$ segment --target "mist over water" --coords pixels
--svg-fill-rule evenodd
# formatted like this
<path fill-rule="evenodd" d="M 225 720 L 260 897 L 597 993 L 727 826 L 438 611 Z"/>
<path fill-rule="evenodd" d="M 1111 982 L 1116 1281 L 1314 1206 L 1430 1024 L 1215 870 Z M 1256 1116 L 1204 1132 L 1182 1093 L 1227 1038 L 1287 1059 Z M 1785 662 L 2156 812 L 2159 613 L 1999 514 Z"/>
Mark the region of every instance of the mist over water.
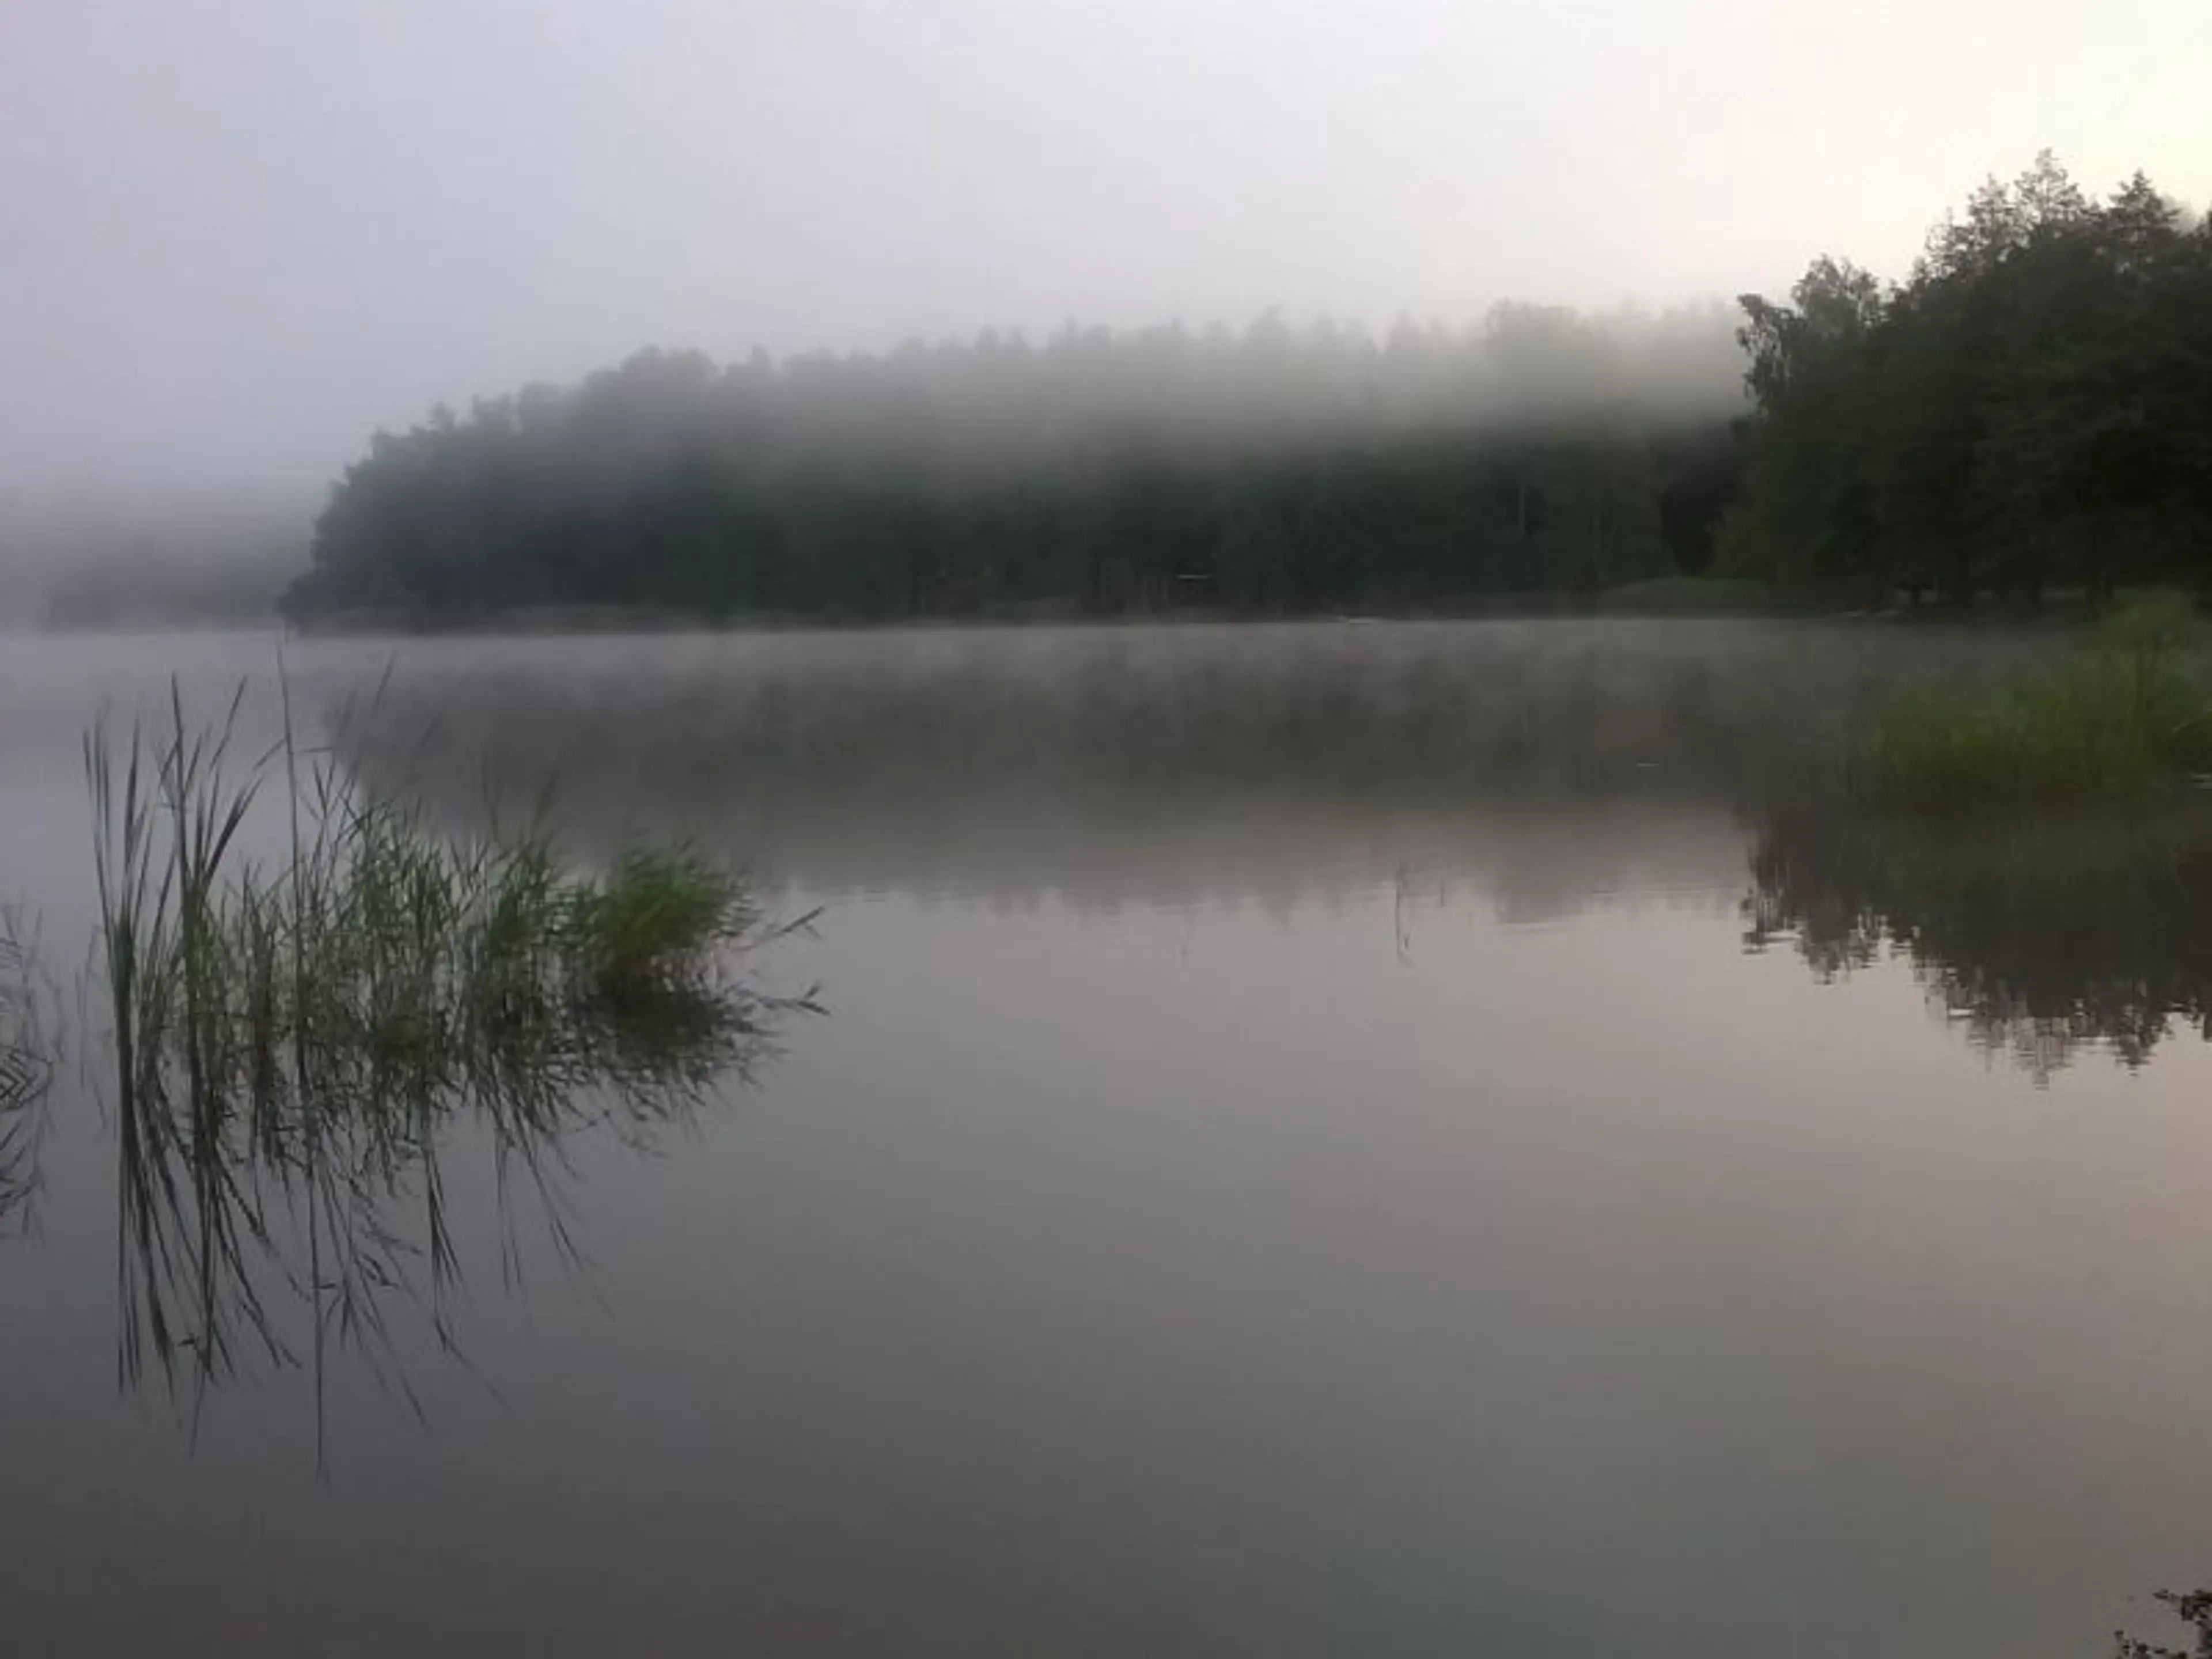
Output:
<path fill-rule="evenodd" d="M 349 721 L 343 752 L 385 787 L 419 789 L 458 822 L 495 802 L 525 811 L 549 789 L 556 817 L 605 846 L 647 823 L 676 823 L 743 856 L 764 875 L 817 891 L 939 884 L 962 896 L 1154 900 L 1206 891 L 1270 897 L 1389 877 L 1393 835 L 1412 833 L 1437 857 L 1477 856 L 1483 837 L 1457 834 L 1456 822 L 1610 811 L 1749 813 L 1784 792 L 1832 786 L 1850 718 L 1869 695 L 1903 678 L 1993 669 L 2051 648 L 2034 634 L 1908 634 L 1808 624 L 1527 623 L 914 631 L 884 635 L 790 635 L 404 647 L 376 706 Z"/>
<path fill-rule="evenodd" d="M 1715 0 L 1120 0 L 1113 6 L 487 0 L 465 7 L 88 0 L 0 12 L 0 1643 L 9 1654 L 1073 1656 L 1816 1655 L 2078 1659 L 2212 1612 L 2146 1597 L 2212 1581 L 2212 681 L 2197 613 L 2212 578 L 2211 11 L 2201 0 L 1740 6 Z"/>
<path fill-rule="evenodd" d="M 434 1168 L 457 1276 L 434 1303 L 392 1288 L 386 1338 L 250 1357 L 195 1405 L 144 1372 L 116 1400 L 116 1152 L 91 1020 L 44 1099 L 36 1196 L 0 1249 L 0 1305 L 27 1358 L 0 1376 L 0 1412 L 37 1424 L 1 1534 L 21 1628 L 63 1651 L 121 1641 L 150 1595 L 188 1646 L 376 1652 L 422 1628 L 582 1653 L 611 1642 L 934 1652 L 1234 1643 L 1321 1653 L 1376 1629 L 1409 1654 L 1510 1645 L 1784 1648 L 1816 1626 L 1853 1651 L 2078 1653 L 2166 1575 L 2203 1522 L 2191 1264 L 2211 1242 L 2191 1175 L 2203 1146 L 2202 821 L 2185 815 L 2089 846 L 1852 839 L 1826 791 L 1850 709 L 1884 685 L 2034 660 L 2057 640 L 1991 630 L 1575 622 L 298 642 L 284 656 L 303 738 L 375 799 L 415 801 L 453 835 L 537 813 L 589 866 L 669 839 L 749 864 L 771 914 L 820 917 L 753 959 L 761 987 L 822 1001 L 718 1101 L 651 1123 L 592 1103 L 546 1122 L 522 1183 L 499 1116 L 444 1118 Z M 5 661 L 10 886 L 35 901 L 46 951 L 74 950 L 91 915 L 79 738 L 88 708 L 220 708 L 241 674 L 240 754 L 281 730 L 272 639 L 30 641 Z M 124 1601 L 75 1589 L 120 1492 L 136 1519 Z M 418 1164 L 374 1208 L 386 1261 L 427 1263 Z M 256 860 L 284 844 L 274 809 L 247 827 Z M 2129 905 L 2172 925 L 2081 928 Z"/>
<path fill-rule="evenodd" d="M 126 477 L 100 482 L 0 483 L 0 629 L 11 632 L 46 628 L 76 631 L 124 627 L 228 627 L 265 623 L 273 615 L 277 599 L 306 563 L 319 491 L 312 487 L 148 483 Z"/>

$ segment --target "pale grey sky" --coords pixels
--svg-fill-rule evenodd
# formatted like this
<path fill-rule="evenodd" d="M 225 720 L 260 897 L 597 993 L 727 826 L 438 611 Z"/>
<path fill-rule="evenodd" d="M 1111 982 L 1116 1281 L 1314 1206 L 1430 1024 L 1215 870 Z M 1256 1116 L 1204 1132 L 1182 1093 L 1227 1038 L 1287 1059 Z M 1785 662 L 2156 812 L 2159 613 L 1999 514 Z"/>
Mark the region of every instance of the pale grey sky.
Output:
<path fill-rule="evenodd" d="M 1474 318 L 1496 298 L 1656 303 L 1780 286 L 1824 249 L 1902 275 L 1928 224 L 1987 173 L 2014 173 L 2046 144 L 2100 191 L 2136 166 L 2194 203 L 2212 186 L 2212 0 L 0 0 L 0 483 L 102 475 L 298 480 L 334 474 L 374 428 L 538 379 L 569 379 L 652 342 L 711 350 L 869 346 L 985 326 L 1248 319 L 1269 307 L 1386 323 L 1396 313 Z"/>

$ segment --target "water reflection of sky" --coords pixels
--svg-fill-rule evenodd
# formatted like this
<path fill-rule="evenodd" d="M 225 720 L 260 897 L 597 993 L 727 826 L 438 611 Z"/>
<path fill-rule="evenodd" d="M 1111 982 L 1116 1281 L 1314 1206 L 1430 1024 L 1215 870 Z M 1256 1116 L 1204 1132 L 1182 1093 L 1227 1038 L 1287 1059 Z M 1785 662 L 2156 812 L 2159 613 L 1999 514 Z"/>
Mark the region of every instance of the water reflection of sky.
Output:
<path fill-rule="evenodd" d="M 580 1139 L 573 1195 L 588 1270 L 526 1242 L 519 1297 L 495 1271 L 465 1298 L 465 1364 L 417 1366 L 427 1428 L 356 1372 L 334 1384 L 335 1486 L 313 1489 L 305 1403 L 270 1382 L 211 1401 L 193 1455 L 167 1417 L 113 1400 L 112 1154 L 93 1114 L 73 1114 L 53 1151 L 40 1237 L 0 1249 L 0 1420 L 22 1426 L 0 1533 L 15 1627 L 46 1651 L 125 1648 L 153 1605 L 184 1650 L 319 1650 L 1175 1651 L 2089 1653 L 2144 1590 L 2200 1575 L 2212 1456 L 2206 1422 L 2210 1049 L 2170 1040 L 2142 1070 L 2079 1061 L 2050 1079 L 1983 1058 L 1930 1012 L 1931 981 L 1883 944 L 1838 983 L 1800 951 L 1832 919 L 1936 917 L 1956 951 L 2011 946 L 1938 914 L 1894 861 L 1794 849 L 1735 790 L 1755 759 L 1860 669 L 1753 631 L 1724 665 L 1599 629 L 1450 678 L 1480 632 L 1365 630 L 1383 665 L 1323 653 L 1328 720 L 1294 695 L 1259 713 L 1267 764 L 1218 768 L 1202 721 L 1154 744 L 1164 708 L 1128 659 L 1042 712 L 1095 739 L 1077 763 L 1021 745 L 1001 689 L 879 716 L 980 672 L 956 641 L 921 642 L 894 698 L 848 686 L 834 720 L 788 714 L 769 749 L 690 742 L 759 690 L 734 666 L 670 704 L 695 643 L 410 645 L 399 666 L 451 691 L 448 749 L 354 753 L 469 822 L 491 757 L 519 777 L 559 749 L 564 811 L 589 846 L 660 824 L 747 849 L 793 902 L 830 898 L 818 937 L 792 941 L 775 970 L 829 1004 L 757 1091 L 650 1155 Z M 52 659 L 53 720 L 26 715 L 0 782 L 40 829 L 10 848 L 61 909 L 78 872 L 70 665 Z M 463 1252 L 497 1262 L 502 1227 L 486 1146 L 463 1142 L 448 1172 Z M 376 675 L 380 647 L 306 647 L 298 670 L 319 712 Z M 1790 855 L 1790 903 L 1747 914 L 1759 848 Z M 1490 706 L 1460 773 L 1449 713 L 1528 681 L 1522 703 Z M 857 641 L 761 647 L 777 660 L 868 650 Z M 244 653 L 198 644 L 211 683 Z M 1532 771 L 1526 732 L 1563 734 Z"/>

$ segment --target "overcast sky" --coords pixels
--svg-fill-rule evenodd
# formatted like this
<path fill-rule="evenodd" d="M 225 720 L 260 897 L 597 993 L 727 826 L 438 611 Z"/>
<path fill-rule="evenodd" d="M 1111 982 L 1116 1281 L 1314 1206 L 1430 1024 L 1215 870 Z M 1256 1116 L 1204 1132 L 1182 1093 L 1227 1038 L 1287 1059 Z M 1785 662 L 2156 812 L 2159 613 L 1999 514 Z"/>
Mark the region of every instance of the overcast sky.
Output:
<path fill-rule="evenodd" d="M 2100 190 L 2136 166 L 2193 203 L 2212 188 L 2212 0 L 0 0 L 0 482 L 112 476 L 297 481 L 335 473 L 374 428 L 534 380 L 572 378 L 651 342 L 710 349 L 873 347 L 982 326 L 1248 319 L 1267 307 L 1385 322 L 1400 312 L 1467 319 L 1498 297 L 1649 304 L 1783 285 L 1823 249 L 1901 275 L 1929 222 L 1986 173 L 2015 173 L 2045 144 Z"/>

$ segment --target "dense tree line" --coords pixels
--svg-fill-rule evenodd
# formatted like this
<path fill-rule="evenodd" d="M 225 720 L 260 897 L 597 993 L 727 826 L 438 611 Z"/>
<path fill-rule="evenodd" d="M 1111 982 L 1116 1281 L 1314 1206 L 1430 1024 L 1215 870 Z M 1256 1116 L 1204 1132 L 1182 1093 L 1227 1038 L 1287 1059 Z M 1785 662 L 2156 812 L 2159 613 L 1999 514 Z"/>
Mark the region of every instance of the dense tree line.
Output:
<path fill-rule="evenodd" d="M 2212 225 L 2196 223 L 2140 173 L 2103 202 L 2091 199 L 2047 154 L 2013 184 L 1990 181 L 1936 231 L 1905 283 L 1887 287 L 1846 260 L 1816 259 L 1786 304 L 1744 296 L 1752 415 L 1744 495 L 1726 524 L 1723 562 L 1735 571 L 1871 595 L 1897 589 L 1963 599 L 1996 590 L 2036 598 L 2051 583 L 2106 591 L 2118 581 L 2156 580 L 2203 586 L 2212 561 Z"/>
<path fill-rule="evenodd" d="M 1267 318 L 1245 329 L 1066 330 L 1041 344 L 999 334 L 876 356 L 810 356 L 718 366 L 697 353 L 645 352 L 570 389 L 537 387 L 375 440 L 335 489 L 314 532 L 313 567 L 287 598 L 295 617 L 362 608 L 420 620 L 465 621 L 530 606 L 660 607 L 704 615 L 882 617 L 1127 612 L 1206 606 L 1254 613 L 1448 605 L 1504 594 L 1589 594 L 1644 577 L 1717 572 L 1836 595 L 2021 593 L 2212 575 L 2212 234 L 2139 175 L 2104 201 L 2091 200 L 2047 155 L 2013 184 L 1988 183 L 1940 227 L 1902 286 L 1824 256 L 1782 302 L 1746 295 L 1739 327 L 1717 307 L 1647 317 L 1504 305 L 1472 329 L 1402 325 L 1385 334 Z"/>
<path fill-rule="evenodd" d="M 313 568 L 288 600 L 296 616 L 356 606 L 456 621 L 532 605 L 659 606 L 709 615 L 910 616 L 1155 610 L 1197 605 L 1265 612 L 1448 601 L 1489 592 L 1595 589 L 1705 562 L 1735 466 L 1729 418 L 1742 404 L 1731 321 L 1721 308 L 1600 319 L 1533 307 L 1500 307 L 1474 330 L 1401 325 L 1382 338 L 1326 324 L 1295 329 L 1271 317 L 1243 330 L 1066 331 L 1042 345 L 997 336 L 875 356 L 806 356 L 718 367 L 700 354 L 648 351 L 572 389 L 537 388 L 376 440 L 335 489 L 316 527 Z"/>

